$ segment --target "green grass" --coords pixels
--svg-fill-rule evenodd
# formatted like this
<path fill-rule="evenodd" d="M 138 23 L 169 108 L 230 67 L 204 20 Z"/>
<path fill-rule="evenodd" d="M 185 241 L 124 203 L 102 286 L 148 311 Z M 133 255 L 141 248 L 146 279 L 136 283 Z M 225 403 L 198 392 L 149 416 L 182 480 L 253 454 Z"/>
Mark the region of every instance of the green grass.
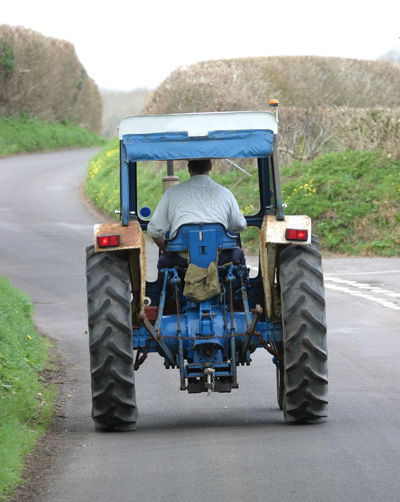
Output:
<path fill-rule="evenodd" d="M 400 159 L 394 159 L 378 151 L 352 151 L 326 155 L 306 164 L 296 163 L 281 170 L 284 202 L 288 203 L 287 214 L 307 214 L 313 219 L 313 232 L 320 236 L 324 251 L 348 255 L 365 255 L 398 256 L 400 252 Z"/>
<path fill-rule="evenodd" d="M 284 214 L 307 214 L 313 219 L 313 232 L 320 236 L 323 253 L 336 253 L 346 255 L 365 255 L 398 256 L 400 252 L 400 159 L 392 158 L 379 151 L 349 151 L 322 156 L 311 162 L 294 164 L 281 168 L 283 202 L 288 205 Z M 119 208 L 119 160 L 118 141 L 112 139 L 90 163 L 85 191 L 97 206 L 111 215 Z M 235 169 L 213 169 L 212 178 L 232 190 L 244 214 L 257 213 L 258 191 L 255 169 L 241 162 L 241 166 L 253 173 L 252 179 Z M 156 165 L 147 164 L 144 170 L 138 169 L 139 207 L 146 205 L 154 210 L 162 194 L 162 177 L 166 175 L 166 167 L 161 168 Z M 246 234 L 247 250 L 253 251 L 258 249 L 257 229 L 249 229 Z M 175 171 L 182 181 L 188 178 L 187 169 Z"/>
<path fill-rule="evenodd" d="M 94 156 L 89 164 L 87 177 L 85 185 L 85 191 L 94 204 L 100 209 L 108 213 L 109 215 L 113 215 L 115 209 L 119 209 L 120 204 L 119 199 L 119 143 L 117 139 L 113 139 L 106 144 L 97 155 Z"/>
<path fill-rule="evenodd" d="M 28 297 L 21 291 L 14 288 L 5 278 L 0 276 L 0 446 L 0 500 L 7 500 L 16 484 L 20 483 L 24 465 L 24 457 L 34 449 L 36 442 L 43 434 L 51 419 L 54 407 L 55 388 L 51 385 L 44 385 L 41 381 L 41 372 L 50 367 L 49 352 L 49 343 L 36 332 L 32 322 L 33 306 Z"/>
<path fill-rule="evenodd" d="M 66 121 L 59 123 L 47 122 L 33 117 L 21 116 L 13 118 L 0 117 L 0 156 L 4 156 L 22 152 L 48 151 L 63 148 L 99 146 L 105 144 L 105 139 L 95 133 Z"/>

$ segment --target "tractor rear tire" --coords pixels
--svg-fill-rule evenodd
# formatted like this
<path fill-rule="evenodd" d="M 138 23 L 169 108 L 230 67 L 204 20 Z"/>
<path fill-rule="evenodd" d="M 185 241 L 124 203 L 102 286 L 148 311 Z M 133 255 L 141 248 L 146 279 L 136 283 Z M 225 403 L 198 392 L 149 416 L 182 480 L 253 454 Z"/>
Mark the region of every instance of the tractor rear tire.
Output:
<path fill-rule="evenodd" d="M 279 251 L 279 279 L 281 295 L 283 352 L 283 400 L 282 405 L 286 422 L 294 424 L 322 422 L 326 420 L 328 403 L 327 334 L 325 306 L 325 299 L 321 258 L 318 238 L 313 235 L 311 247 L 305 246 L 289 245 Z"/>
<path fill-rule="evenodd" d="M 94 253 L 94 245 L 86 249 L 87 263 L 86 271 L 87 277 L 87 293 L 89 336 L 91 382 L 92 392 L 92 415 L 96 429 L 108 431 L 126 431 L 135 430 L 137 413 L 134 378 L 132 332 L 131 305 L 131 292 L 128 260 L 122 255 L 110 252 Z"/>

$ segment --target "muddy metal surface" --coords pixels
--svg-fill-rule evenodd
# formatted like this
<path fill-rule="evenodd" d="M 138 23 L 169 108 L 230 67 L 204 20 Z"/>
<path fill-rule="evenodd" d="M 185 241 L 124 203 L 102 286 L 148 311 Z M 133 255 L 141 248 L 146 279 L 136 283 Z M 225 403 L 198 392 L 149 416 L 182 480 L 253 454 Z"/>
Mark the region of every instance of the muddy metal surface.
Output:
<path fill-rule="evenodd" d="M 95 433 L 90 415 L 90 390 L 85 289 L 85 246 L 92 244 L 93 224 L 99 222 L 79 199 L 79 185 L 93 150 L 77 150 L 0 159 L 0 272 L 30 295 L 36 305 L 36 321 L 41 330 L 55 338 L 64 355 L 66 374 L 62 379 L 63 401 L 51 447 L 43 453 L 50 461 L 44 475 L 36 483 L 30 499 L 47 502 L 132 501 L 193 501 L 216 500 L 343 501 L 396 501 L 400 490 L 399 466 L 400 462 L 400 309 L 400 259 L 328 258 L 324 260 L 326 284 L 329 343 L 329 418 L 326 424 L 314 426 L 286 426 L 276 403 L 275 370 L 266 351 L 256 351 L 251 367 L 238 367 L 239 388 L 230 394 L 190 395 L 179 390 L 179 372 L 163 368 L 161 359 L 154 353 L 137 372 L 138 428 L 136 432 L 116 434 Z M 256 260 L 248 259 L 249 265 L 257 267 Z"/>

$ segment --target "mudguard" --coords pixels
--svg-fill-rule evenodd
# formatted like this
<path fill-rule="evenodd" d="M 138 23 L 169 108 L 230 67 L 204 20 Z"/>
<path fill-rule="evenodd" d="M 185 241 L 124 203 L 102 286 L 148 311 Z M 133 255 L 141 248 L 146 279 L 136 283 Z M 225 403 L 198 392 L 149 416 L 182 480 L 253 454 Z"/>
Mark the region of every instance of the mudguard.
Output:
<path fill-rule="evenodd" d="M 304 215 L 293 215 L 285 216 L 283 221 L 277 220 L 276 215 L 265 215 L 262 226 L 260 230 L 260 264 L 263 281 L 265 298 L 265 303 L 267 310 L 267 316 L 270 321 L 279 321 L 281 318 L 280 305 L 280 301 L 275 288 L 275 274 L 277 262 L 277 246 L 291 244 L 311 246 L 311 218 Z M 308 237 L 306 241 L 293 241 L 286 239 L 286 229 L 299 229 L 308 231 Z"/>
<path fill-rule="evenodd" d="M 128 226 L 123 226 L 118 222 L 98 224 L 94 225 L 94 244 L 96 253 L 103 252 L 127 252 L 129 257 L 130 272 L 130 276 L 132 287 L 133 300 L 132 301 L 132 310 L 134 323 L 141 311 L 144 310 L 144 300 L 146 292 L 146 255 L 144 235 L 138 221 L 130 221 Z M 119 245 L 110 247 L 102 248 L 98 246 L 98 237 L 106 235 L 119 235 Z"/>

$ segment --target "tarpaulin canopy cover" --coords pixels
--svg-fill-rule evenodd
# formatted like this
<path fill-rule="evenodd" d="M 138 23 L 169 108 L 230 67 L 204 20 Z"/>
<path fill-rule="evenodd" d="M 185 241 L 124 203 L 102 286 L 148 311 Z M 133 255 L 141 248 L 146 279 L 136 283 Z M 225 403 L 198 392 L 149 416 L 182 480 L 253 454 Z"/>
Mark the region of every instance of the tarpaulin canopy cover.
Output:
<path fill-rule="evenodd" d="M 243 131 L 212 131 L 207 137 L 189 137 L 186 132 L 172 133 L 158 133 L 142 135 L 124 135 L 123 140 L 130 162 L 156 160 L 164 160 L 212 158 L 249 158 L 269 156 L 272 152 L 274 135 L 272 131 L 259 130 Z"/>
<path fill-rule="evenodd" d="M 277 123 L 274 115 L 269 112 L 221 112 L 217 113 L 183 114 L 129 117 L 122 120 L 119 129 L 122 146 L 131 162 L 154 160 L 166 160 L 212 158 L 244 158 L 265 157 L 272 154 L 274 136 L 277 132 Z"/>

